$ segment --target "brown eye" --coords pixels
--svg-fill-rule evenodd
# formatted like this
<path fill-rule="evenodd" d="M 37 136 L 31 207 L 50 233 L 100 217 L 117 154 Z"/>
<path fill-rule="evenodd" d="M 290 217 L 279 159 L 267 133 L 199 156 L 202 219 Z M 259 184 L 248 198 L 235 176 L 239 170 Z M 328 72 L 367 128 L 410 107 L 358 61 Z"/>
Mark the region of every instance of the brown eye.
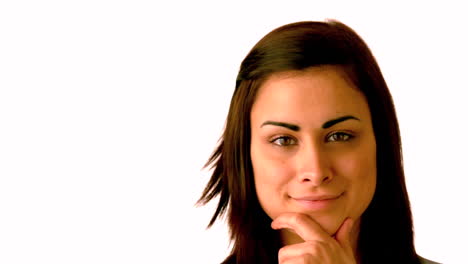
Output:
<path fill-rule="evenodd" d="M 328 142 L 344 141 L 348 141 L 355 137 L 354 136 L 348 133 L 342 132 L 337 132 L 328 136 L 327 139 Z"/>
<path fill-rule="evenodd" d="M 272 143 L 279 146 L 288 146 L 295 145 L 296 143 L 295 139 L 291 137 L 287 136 L 281 136 L 272 140 L 271 143 Z"/>

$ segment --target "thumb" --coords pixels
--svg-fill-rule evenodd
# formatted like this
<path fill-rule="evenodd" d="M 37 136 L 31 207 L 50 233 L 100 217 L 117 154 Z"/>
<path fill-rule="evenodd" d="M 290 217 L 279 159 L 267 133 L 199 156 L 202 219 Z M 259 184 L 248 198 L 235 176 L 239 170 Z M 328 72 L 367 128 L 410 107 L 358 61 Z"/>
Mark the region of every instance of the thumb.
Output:
<path fill-rule="evenodd" d="M 355 221 L 354 220 L 350 218 L 346 218 L 345 220 L 338 230 L 335 236 L 340 245 L 347 250 L 352 250 L 350 237 L 351 231 Z"/>

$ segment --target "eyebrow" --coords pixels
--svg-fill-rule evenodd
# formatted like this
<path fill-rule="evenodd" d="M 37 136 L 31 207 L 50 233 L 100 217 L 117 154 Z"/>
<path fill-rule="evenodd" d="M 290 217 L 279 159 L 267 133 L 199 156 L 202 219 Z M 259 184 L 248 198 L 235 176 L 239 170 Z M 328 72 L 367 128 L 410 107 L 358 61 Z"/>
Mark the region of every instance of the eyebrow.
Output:
<path fill-rule="evenodd" d="M 345 116 L 330 120 L 326 122 L 322 125 L 322 128 L 325 129 L 331 127 L 336 124 L 350 119 L 360 121 L 360 119 L 356 117 L 350 115 L 346 115 L 348 116 Z"/>
<path fill-rule="evenodd" d="M 294 131 L 299 131 L 300 129 L 301 128 L 297 125 L 282 122 L 270 121 L 266 121 L 260 126 L 263 127 L 265 125 L 271 125 L 284 127 Z"/>
<path fill-rule="evenodd" d="M 360 121 L 360 119 L 356 117 L 349 115 L 345 116 L 344 116 L 333 119 L 326 122 L 322 125 L 322 128 L 325 129 L 329 128 L 333 126 L 338 123 L 343 122 L 350 119 Z M 300 126 L 293 124 L 283 122 L 271 121 L 266 121 L 259 127 L 262 127 L 266 125 L 272 125 L 277 126 L 284 127 L 293 131 L 300 131 Z"/>

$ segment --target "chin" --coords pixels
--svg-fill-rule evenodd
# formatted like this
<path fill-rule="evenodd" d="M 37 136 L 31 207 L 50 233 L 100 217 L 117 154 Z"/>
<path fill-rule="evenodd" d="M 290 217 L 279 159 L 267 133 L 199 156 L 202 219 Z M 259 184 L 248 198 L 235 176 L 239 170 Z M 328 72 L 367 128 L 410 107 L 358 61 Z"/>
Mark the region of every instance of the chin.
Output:
<path fill-rule="evenodd" d="M 335 234 L 341 226 L 347 216 L 343 215 L 336 215 L 332 213 L 320 212 L 313 213 L 300 210 L 290 210 L 289 212 L 301 213 L 307 215 L 319 225 L 326 232 L 331 236 L 335 235 Z M 282 212 L 268 213 L 267 214 L 273 221 L 277 217 L 283 213 L 288 212 L 287 210 Z"/>
<path fill-rule="evenodd" d="M 311 218 L 319 224 L 322 228 L 325 231 L 331 236 L 335 235 L 338 230 L 346 218 L 347 217 L 342 217 L 326 215 L 322 215 L 320 216 L 308 214 Z"/>
<path fill-rule="evenodd" d="M 324 221 L 324 222 L 319 221 L 319 223 L 326 232 L 331 236 L 335 235 L 338 230 L 343 222 L 345 220 L 343 219 L 339 221 L 337 220 Z"/>

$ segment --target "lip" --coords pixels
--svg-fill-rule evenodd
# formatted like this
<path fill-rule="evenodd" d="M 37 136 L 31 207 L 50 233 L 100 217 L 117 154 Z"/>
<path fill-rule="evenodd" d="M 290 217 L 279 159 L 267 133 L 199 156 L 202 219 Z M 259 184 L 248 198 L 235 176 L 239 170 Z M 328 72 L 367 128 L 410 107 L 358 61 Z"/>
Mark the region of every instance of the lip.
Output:
<path fill-rule="evenodd" d="M 296 197 L 290 197 L 295 201 L 302 207 L 309 210 L 315 210 L 326 209 L 330 207 L 335 204 L 338 199 L 344 194 L 342 193 L 338 194 L 327 194 L 315 195 L 311 195 Z"/>

